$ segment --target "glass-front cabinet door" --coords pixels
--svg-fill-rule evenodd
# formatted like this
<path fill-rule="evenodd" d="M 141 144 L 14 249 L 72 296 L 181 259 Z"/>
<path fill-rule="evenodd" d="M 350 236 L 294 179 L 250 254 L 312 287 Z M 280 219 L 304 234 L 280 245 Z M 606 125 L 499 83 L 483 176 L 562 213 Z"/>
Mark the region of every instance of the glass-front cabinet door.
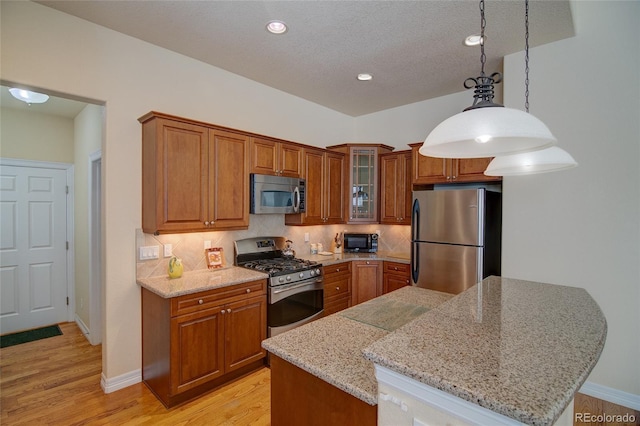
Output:
<path fill-rule="evenodd" d="M 393 151 L 393 147 L 381 144 L 352 143 L 328 146 L 326 150 L 342 152 L 347 156 L 348 162 L 345 172 L 346 187 L 345 196 L 345 210 L 348 223 L 378 223 L 380 200 L 378 167 L 380 154 Z"/>
<path fill-rule="evenodd" d="M 373 147 L 351 147 L 351 159 L 350 188 L 351 192 L 349 222 L 376 222 L 378 219 L 378 190 L 377 186 L 378 179 L 377 148 Z"/>

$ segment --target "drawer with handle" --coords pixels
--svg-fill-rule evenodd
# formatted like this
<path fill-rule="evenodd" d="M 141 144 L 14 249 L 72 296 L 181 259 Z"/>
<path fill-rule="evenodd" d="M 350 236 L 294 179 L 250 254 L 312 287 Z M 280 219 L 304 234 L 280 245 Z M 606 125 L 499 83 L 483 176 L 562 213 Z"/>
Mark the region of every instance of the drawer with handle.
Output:
<path fill-rule="evenodd" d="M 394 262 L 385 261 L 384 264 L 384 273 L 405 274 L 409 274 L 410 272 L 410 266 L 409 264 Z"/>
<path fill-rule="evenodd" d="M 198 311 L 219 305 L 221 300 L 225 303 L 239 300 L 248 297 L 266 294 L 266 280 L 259 280 L 236 285 L 228 286 L 186 295 L 175 297 L 171 299 L 171 316 L 175 316 Z"/>

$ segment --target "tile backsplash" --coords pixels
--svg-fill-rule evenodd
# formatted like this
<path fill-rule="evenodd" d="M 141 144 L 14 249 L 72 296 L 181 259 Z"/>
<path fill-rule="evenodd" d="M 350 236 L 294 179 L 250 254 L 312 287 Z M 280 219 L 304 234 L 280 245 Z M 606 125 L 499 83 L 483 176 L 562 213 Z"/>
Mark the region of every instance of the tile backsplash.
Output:
<path fill-rule="evenodd" d="M 373 224 L 363 225 L 349 225 L 285 226 L 284 221 L 284 215 L 250 215 L 250 225 L 248 230 L 156 235 L 142 233 L 141 229 L 136 230 L 136 256 L 139 254 L 139 248 L 145 246 L 159 246 L 160 258 L 142 261 L 136 257 L 137 268 L 136 273 L 137 278 L 144 278 L 166 275 L 169 258 L 163 257 L 163 246 L 171 243 L 174 256 L 182 259 L 185 271 L 207 269 L 204 252 L 204 241 L 211 241 L 211 247 L 223 247 L 226 265 L 234 265 L 234 240 L 260 236 L 283 236 L 293 241 L 293 247 L 298 255 L 310 253 L 310 243 L 322 243 L 326 250 L 329 250 L 336 234 L 344 231 L 373 233 L 380 230 L 379 251 L 403 253 L 408 253 L 410 249 L 410 226 Z M 310 242 L 304 242 L 304 233 L 309 233 Z"/>

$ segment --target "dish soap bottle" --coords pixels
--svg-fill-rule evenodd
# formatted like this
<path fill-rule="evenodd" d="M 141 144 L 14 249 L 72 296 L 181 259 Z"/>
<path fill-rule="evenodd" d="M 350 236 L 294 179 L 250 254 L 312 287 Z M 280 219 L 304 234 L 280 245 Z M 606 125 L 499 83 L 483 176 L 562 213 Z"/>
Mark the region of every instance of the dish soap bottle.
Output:
<path fill-rule="evenodd" d="M 183 265 L 181 259 L 178 258 L 174 256 L 170 259 L 169 263 L 168 272 L 169 278 L 179 278 L 182 276 L 183 272 Z"/>

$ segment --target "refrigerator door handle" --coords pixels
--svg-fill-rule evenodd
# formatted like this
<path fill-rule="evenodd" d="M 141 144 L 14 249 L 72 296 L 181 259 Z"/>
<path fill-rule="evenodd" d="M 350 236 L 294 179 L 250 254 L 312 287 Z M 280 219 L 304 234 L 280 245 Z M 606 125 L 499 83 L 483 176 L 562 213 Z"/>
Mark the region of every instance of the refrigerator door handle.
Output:
<path fill-rule="evenodd" d="M 420 214 L 420 206 L 417 198 L 413 200 L 412 211 L 412 221 L 411 225 L 412 235 L 412 240 L 417 242 L 419 234 Z"/>
<path fill-rule="evenodd" d="M 419 271 L 418 258 L 419 260 L 419 246 L 417 242 L 419 234 L 420 212 L 420 207 L 417 197 L 413 202 L 412 208 L 411 225 L 412 236 L 411 251 L 411 273 L 412 279 L 414 283 L 418 283 Z"/>
<path fill-rule="evenodd" d="M 416 242 L 412 242 L 411 247 L 411 274 L 413 283 L 418 283 L 419 273 L 419 266 L 418 262 L 419 256 L 419 244 Z"/>

